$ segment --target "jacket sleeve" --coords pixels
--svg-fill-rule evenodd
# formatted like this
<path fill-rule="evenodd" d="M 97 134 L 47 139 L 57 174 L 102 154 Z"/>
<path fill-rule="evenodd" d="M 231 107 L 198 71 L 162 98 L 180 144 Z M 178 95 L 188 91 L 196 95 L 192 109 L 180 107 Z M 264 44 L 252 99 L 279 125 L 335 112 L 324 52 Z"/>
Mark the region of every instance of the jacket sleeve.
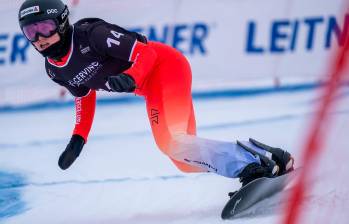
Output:
<path fill-rule="evenodd" d="M 76 120 L 74 129 L 72 134 L 77 134 L 83 137 L 86 144 L 88 137 L 89 133 L 91 129 L 94 117 L 95 110 L 96 104 L 96 91 L 84 86 L 74 87 L 71 86 L 62 81 L 53 79 L 57 83 L 67 88 L 75 98 Z"/>
<path fill-rule="evenodd" d="M 90 90 L 88 94 L 86 96 L 82 97 L 77 97 L 75 98 L 76 118 L 75 127 L 73 131 L 73 134 L 77 134 L 83 137 L 86 144 L 88 137 L 89 133 L 91 129 L 94 117 L 96 104 L 96 91 L 94 90 Z"/>
<path fill-rule="evenodd" d="M 157 56 L 155 50 L 145 41 L 143 41 L 138 37 L 142 35 L 132 32 L 128 31 L 116 25 L 105 23 L 100 23 L 91 28 L 89 32 L 89 41 L 92 48 L 100 55 L 113 57 L 127 62 L 131 62 L 132 64 L 131 68 L 130 68 L 124 72 L 134 78 L 138 89 L 143 85 L 143 84 L 146 77 L 154 66 Z"/>

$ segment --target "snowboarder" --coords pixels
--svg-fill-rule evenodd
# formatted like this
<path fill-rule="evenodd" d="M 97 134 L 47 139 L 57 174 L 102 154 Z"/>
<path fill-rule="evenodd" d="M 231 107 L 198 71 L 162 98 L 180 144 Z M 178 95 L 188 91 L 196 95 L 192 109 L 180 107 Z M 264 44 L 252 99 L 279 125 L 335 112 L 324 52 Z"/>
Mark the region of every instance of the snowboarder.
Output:
<path fill-rule="evenodd" d="M 149 120 L 154 138 L 159 149 L 170 158 L 175 165 L 183 172 L 213 172 L 226 177 L 235 178 L 239 177 L 243 185 L 259 177 L 273 177 L 290 171 L 293 167 L 293 159 L 289 153 L 280 149 L 274 149 L 269 157 L 265 156 L 268 146 L 252 140 L 234 143 L 218 141 L 200 138 L 196 136 L 196 125 L 191 93 L 191 68 L 185 57 L 177 50 L 160 42 L 150 41 L 143 35 L 138 33 L 129 31 L 121 27 L 97 18 L 88 18 L 82 19 L 72 25 L 68 20 L 69 11 L 67 6 L 59 0 L 26 0 L 21 6 L 18 14 L 20 27 L 25 36 L 40 54 L 45 57 L 45 66 L 47 74 L 51 80 L 64 87 L 75 97 L 76 111 L 76 123 L 69 143 L 58 160 L 59 167 L 64 170 L 70 167 L 82 151 L 84 145 L 87 141 L 94 117 L 97 90 L 132 93 L 144 97 Z"/>

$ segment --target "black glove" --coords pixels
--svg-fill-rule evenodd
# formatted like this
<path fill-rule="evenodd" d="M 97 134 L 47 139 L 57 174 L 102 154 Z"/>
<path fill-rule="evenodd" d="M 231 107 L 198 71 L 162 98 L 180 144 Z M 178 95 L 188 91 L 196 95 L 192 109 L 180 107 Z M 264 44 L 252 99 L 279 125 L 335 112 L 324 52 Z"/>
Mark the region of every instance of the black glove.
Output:
<path fill-rule="evenodd" d="M 79 135 L 73 135 L 69 143 L 64 151 L 61 155 L 58 162 L 59 167 L 64 170 L 70 167 L 71 165 L 76 159 L 80 154 L 85 143 L 85 142 L 84 138 Z"/>
<path fill-rule="evenodd" d="M 132 92 L 134 91 L 136 87 L 134 79 L 130 76 L 126 74 L 118 74 L 120 75 L 113 76 L 109 76 L 108 78 L 108 82 L 110 87 L 113 92 Z"/>

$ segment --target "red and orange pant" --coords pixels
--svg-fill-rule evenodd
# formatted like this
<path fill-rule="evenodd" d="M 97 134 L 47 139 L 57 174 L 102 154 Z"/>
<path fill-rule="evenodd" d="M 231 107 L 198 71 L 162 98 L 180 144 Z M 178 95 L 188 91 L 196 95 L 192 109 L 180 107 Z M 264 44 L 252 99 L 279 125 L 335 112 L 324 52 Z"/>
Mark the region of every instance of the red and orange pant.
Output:
<path fill-rule="evenodd" d="M 181 134 L 196 135 L 196 124 L 191 93 L 191 87 L 192 77 L 190 65 L 186 59 L 181 53 L 174 49 L 165 45 L 158 43 L 151 43 L 158 55 L 157 63 L 143 86 L 139 93 L 145 97 L 148 116 L 152 130 L 153 135 L 157 145 L 163 153 L 169 156 L 176 166 L 183 172 L 198 172 L 203 171 L 201 168 L 189 165 L 185 163 L 175 160 L 172 156 L 170 144 L 175 134 Z"/>

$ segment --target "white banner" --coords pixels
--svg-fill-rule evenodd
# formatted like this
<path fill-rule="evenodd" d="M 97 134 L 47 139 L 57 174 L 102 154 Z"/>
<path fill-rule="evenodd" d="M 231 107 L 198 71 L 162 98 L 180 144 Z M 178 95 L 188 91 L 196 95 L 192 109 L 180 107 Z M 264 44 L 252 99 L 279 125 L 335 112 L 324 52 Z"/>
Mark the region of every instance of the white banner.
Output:
<path fill-rule="evenodd" d="M 346 0 L 266 0 L 262 1 L 254 0 L 165 0 L 102 0 L 98 1 L 88 0 L 67 2 L 71 9 L 71 21 L 75 22 L 83 17 L 98 17 L 132 30 L 143 33 L 150 39 L 164 42 L 182 51 L 187 57 L 192 65 L 194 90 L 233 87 L 264 85 L 270 85 L 276 81 L 282 84 L 296 81 L 303 82 L 322 79 L 326 73 L 332 50 L 341 45 L 341 36 L 348 34 L 349 24 L 349 12 L 343 12 Z M 24 38 L 20 31 L 17 20 L 18 9 L 21 2 L 7 0 L 2 2 L 1 13 L 0 40 L 0 105 L 24 103 L 45 100 L 59 99 L 60 89 L 48 79 L 44 71 L 44 64 L 43 59 Z"/>

